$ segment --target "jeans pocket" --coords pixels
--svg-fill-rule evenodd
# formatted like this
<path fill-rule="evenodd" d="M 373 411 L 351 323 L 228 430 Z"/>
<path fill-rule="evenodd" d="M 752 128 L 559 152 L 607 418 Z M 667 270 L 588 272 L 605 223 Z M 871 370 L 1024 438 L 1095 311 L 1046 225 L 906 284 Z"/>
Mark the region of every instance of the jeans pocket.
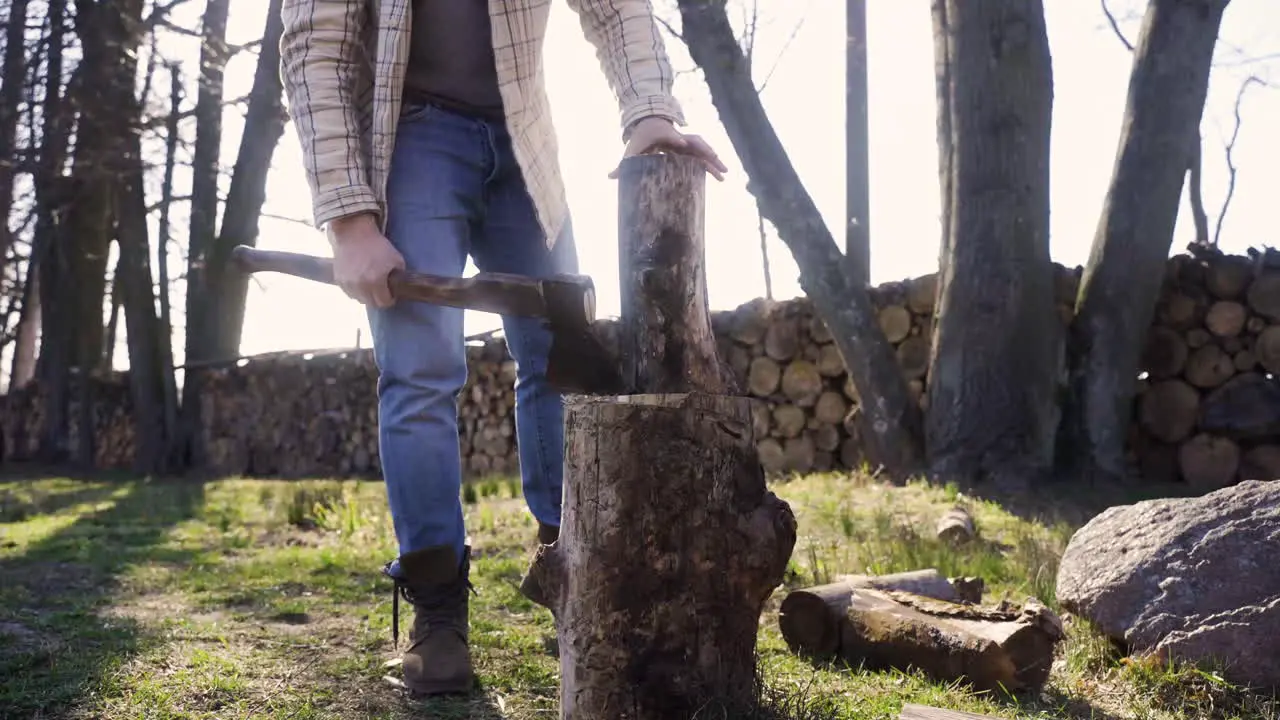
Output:
<path fill-rule="evenodd" d="M 424 121 L 430 117 L 436 109 L 435 106 L 429 103 L 417 101 L 407 101 L 402 104 L 399 121 L 412 123 Z"/>

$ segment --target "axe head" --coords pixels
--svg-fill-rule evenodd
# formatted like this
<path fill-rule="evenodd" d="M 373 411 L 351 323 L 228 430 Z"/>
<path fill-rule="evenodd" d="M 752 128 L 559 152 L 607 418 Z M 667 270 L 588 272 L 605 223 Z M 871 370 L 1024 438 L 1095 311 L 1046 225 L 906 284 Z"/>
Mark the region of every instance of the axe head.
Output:
<path fill-rule="evenodd" d="M 549 383 L 559 392 L 569 394 L 605 395 L 628 393 L 628 388 L 623 380 L 617 355 L 607 347 L 592 324 L 595 314 L 595 298 L 593 284 L 589 277 L 580 275 L 562 275 L 543 281 L 543 295 L 546 305 L 546 320 L 552 335 L 546 374 Z"/>

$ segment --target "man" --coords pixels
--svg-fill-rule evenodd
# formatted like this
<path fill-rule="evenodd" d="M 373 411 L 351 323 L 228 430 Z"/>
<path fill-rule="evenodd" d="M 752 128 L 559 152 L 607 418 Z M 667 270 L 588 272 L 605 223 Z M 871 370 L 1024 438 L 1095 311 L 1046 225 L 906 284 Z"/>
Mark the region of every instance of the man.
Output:
<path fill-rule="evenodd" d="M 383 569 L 415 611 L 410 646 L 403 655 L 404 683 L 415 694 L 467 692 L 474 684 L 468 637 L 469 556 L 459 495 L 461 474 L 455 400 L 467 376 L 461 310 L 418 303 L 393 304 L 386 281 L 393 268 L 460 276 L 469 255 L 481 270 L 541 276 L 576 271 L 577 262 L 544 83 L 541 56 L 550 0 L 283 0 L 282 75 L 312 194 L 316 224 L 325 228 L 333 250 L 335 279 L 348 295 L 367 306 L 379 376 L 379 449 L 400 555 Z M 726 168 L 702 139 L 678 132 L 683 112 L 671 93 L 673 76 L 648 0 L 571 0 L 620 105 L 624 156 L 664 150 L 698 155 L 719 180 Z M 502 325 L 516 365 L 516 428 L 524 497 L 538 524 L 537 542 L 550 545 L 557 538 L 560 520 L 563 425 L 561 399 L 544 380 L 550 337 L 542 321 L 504 316 Z"/>

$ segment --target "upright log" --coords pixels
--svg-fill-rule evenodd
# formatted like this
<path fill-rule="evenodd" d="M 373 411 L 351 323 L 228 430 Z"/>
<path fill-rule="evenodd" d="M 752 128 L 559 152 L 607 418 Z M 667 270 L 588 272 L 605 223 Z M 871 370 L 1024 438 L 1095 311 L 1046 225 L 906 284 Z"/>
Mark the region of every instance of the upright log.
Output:
<path fill-rule="evenodd" d="M 720 363 L 706 305 L 701 226 L 703 169 L 691 160 L 676 155 L 628 158 L 621 169 L 620 222 L 623 310 L 619 342 L 635 395 L 566 398 L 565 496 L 559 540 L 539 548 L 522 589 L 527 596 L 551 610 L 556 619 L 561 668 L 561 719 L 675 720 L 693 717 L 708 707 L 721 707 L 731 714 L 749 709 L 757 700 L 756 636 L 764 602 L 781 581 L 796 540 L 796 521 L 788 505 L 768 491 L 756 446 L 751 399 L 725 394 L 732 389 Z"/>
<path fill-rule="evenodd" d="M 703 233 L 705 172 L 699 160 L 683 155 L 646 155 L 627 159 L 621 168 L 619 182 L 619 249 L 621 313 L 620 352 L 624 378 L 637 393 L 664 393 L 694 390 L 715 394 L 737 393 L 732 374 L 722 364 L 717 353 L 708 304 L 704 265 L 705 249 Z"/>

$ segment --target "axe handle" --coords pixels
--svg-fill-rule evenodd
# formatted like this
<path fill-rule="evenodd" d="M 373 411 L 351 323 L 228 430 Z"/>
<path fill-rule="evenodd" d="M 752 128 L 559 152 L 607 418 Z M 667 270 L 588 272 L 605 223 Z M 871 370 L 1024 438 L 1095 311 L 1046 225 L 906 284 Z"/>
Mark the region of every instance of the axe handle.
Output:
<path fill-rule="evenodd" d="M 395 270 L 388 277 L 389 288 L 396 301 L 415 301 L 492 313 L 545 318 L 547 310 L 542 281 L 520 275 L 482 272 L 468 278 L 458 278 Z M 241 245 L 233 249 L 231 259 L 232 266 L 244 273 L 277 272 L 327 284 L 335 284 L 331 259 L 298 253 L 262 250 Z"/>

